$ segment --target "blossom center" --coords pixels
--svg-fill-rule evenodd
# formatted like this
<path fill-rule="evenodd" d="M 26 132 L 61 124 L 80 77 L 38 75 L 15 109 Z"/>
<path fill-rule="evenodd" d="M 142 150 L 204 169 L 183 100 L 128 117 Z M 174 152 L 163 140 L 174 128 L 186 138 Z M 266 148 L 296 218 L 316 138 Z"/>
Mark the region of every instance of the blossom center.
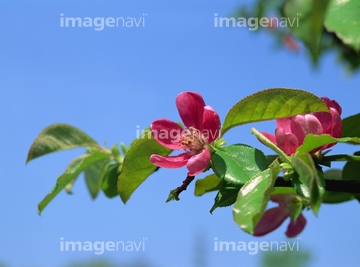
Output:
<path fill-rule="evenodd" d="M 179 142 L 179 146 L 181 147 L 191 155 L 199 154 L 208 143 L 208 141 L 201 132 L 197 129 L 193 127 L 189 127 L 186 132 L 182 135 Z"/>

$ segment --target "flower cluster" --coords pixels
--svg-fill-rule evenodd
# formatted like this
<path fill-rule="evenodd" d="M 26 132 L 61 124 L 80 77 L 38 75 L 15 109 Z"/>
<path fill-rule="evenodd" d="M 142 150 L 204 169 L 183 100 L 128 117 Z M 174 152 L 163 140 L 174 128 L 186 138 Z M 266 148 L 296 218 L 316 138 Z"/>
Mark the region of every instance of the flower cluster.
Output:
<path fill-rule="evenodd" d="M 342 110 L 340 106 L 336 101 L 325 98 L 322 99 L 329 109 L 331 113 L 323 112 L 318 112 L 311 114 L 297 115 L 293 117 L 285 118 L 276 120 L 276 126 L 275 135 L 267 133 L 263 133 L 269 140 L 275 144 L 287 154 L 290 155 L 294 154 L 296 150 L 303 142 L 307 134 L 313 134 L 317 135 L 324 134 L 328 134 L 336 138 L 342 137 L 342 124 L 341 117 Z M 319 148 L 315 152 L 328 148 L 335 144 L 330 144 Z"/>

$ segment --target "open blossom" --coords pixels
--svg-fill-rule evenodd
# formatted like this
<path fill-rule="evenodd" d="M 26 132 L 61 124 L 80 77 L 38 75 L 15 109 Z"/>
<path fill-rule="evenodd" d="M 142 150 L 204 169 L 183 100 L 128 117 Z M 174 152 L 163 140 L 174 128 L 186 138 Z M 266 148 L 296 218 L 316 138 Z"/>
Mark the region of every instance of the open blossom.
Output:
<path fill-rule="evenodd" d="M 336 138 L 340 138 L 342 134 L 342 124 L 341 117 L 342 110 L 339 104 L 335 100 L 331 100 L 327 98 L 321 98 L 328 107 L 331 113 L 323 112 L 318 112 L 311 114 L 297 115 L 293 117 L 285 118 L 276 120 L 276 126 L 275 135 L 267 133 L 263 133 L 269 140 L 275 144 L 287 154 L 290 155 L 294 154 L 296 150 L 303 142 L 307 134 L 312 134 L 317 135 L 324 134 L 328 134 Z M 314 152 L 328 148 L 335 144 L 330 144 L 319 148 Z"/>
<path fill-rule="evenodd" d="M 165 147 L 174 150 L 184 150 L 185 152 L 175 156 L 163 156 L 154 154 L 150 156 L 150 160 L 154 165 L 165 168 L 178 168 L 186 166 L 188 170 L 188 176 L 194 176 L 200 173 L 206 169 L 210 162 L 211 156 L 208 145 L 217 139 L 220 133 L 220 119 L 218 115 L 210 106 L 206 106 L 204 100 L 200 94 L 193 92 L 183 92 L 176 97 L 176 105 L 180 116 L 186 128 L 185 130 L 175 122 L 165 119 L 155 120 L 150 127 L 152 134 L 156 141 Z"/>
<path fill-rule="evenodd" d="M 276 195 L 270 196 L 270 200 L 279 204 L 280 206 L 266 210 L 255 227 L 254 232 L 254 236 L 263 236 L 276 229 L 288 218 L 290 217 L 291 211 L 291 206 L 290 206 L 293 195 L 291 194 L 280 194 Z M 296 236 L 302 232 L 306 225 L 306 219 L 301 212 L 295 223 L 292 217 L 285 233 L 287 237 L 291 238 Z"/>

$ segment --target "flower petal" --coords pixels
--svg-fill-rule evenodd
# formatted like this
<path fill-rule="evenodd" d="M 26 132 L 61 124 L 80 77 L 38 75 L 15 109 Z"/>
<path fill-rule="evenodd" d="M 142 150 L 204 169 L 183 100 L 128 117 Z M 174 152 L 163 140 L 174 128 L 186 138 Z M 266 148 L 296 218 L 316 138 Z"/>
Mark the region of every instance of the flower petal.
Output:
<path fill-rule="evenodd" d="M 310 114 L 307 114 L 303 115 L 297 115 L 291 119 L 291 130 L 293 134 L 297 137 L 299 146 L 303 143 L 304 139 L 307 134 L 312 134 L 319 135 L 323 133 L 323 128 L 319 120 L 314 115 Z"/>
<path fill-rule="evenodd" d="M 289 217 L 290 213 L 290 208 L 276 207 L 266 210 L 255 227 L 253 236 L 263 236 L 276 229 L 277 228 Z"/>
<path fill-rule="evenodd" d="M 323 100 L 328 107 L 329 108 L 334 108 L 339 114 L 340 115 L 342 114 L 342 110 L 341 106 L 337 103 L 338 102 L 334 100 L 330 100 L 330 99 L 326 97 L 322 97 L 321 99 Z"/>
<path fill-rule="evenodd" d="M 303 215 L 302 212 L 297 219 L 296 221 L 296 225 L 292 219 L 291 220 L 288 226 L 286 233 L 285 233 L 287 237 L 292 238 L 296 236 L 302 232 L 306 225 L 306 219 Z"/>
<path fill-rule="evenodd" d="M 204 107 L 203 120 L 203 126 L 202 133 L 208 141 L 209 145 L 211 143 L 219 137 L 220 133 L 220 127 L 221 125 L 219 116 L 215 110 L 211 107 L 210 106 L 206 106 Z"/>
<path fill-rule="evenodd" d="M 160 120 L 155 120 L 150 126 L 151 132 L 155 140 L 163 146 L 167 148 L 175 150 L 179 150 L 184 149 L 178 145 L 180 141 L 181 137 L 182 132 L 183 133 L 184 129 L 176 123 L 172 121 L 165 119 L 158 119 Z"/>
<path fill-rule="evenodd" d="M 150 158 L 150 162 L 155 165 L 159 167 L 168 168 L 179 168 L 185 166 L 191 156 L 186 153 L 183 153 L 176 156 L 162 156 L 155 154 L 151 155 Z"/>
<path fill-rule="evenodd" d="M 275 132 L 276 138 L 277 143 L 279 148 L 285 152 L 286 154 L 290 155 L 294 154 L 299 144 L 298 139 L 294 134 L 290 133 L 286 133 L 283 128 L 277 128 Z"/>
<path fill-rule="evenodd" d="M 292 117 L 286 117 L 288 118 L 277 119 L 276 122 L 276 126 L 277 128 L 281 128 L 283 129 L 285 133 L 291 133 L 291 121 Z"/>
<path fill-rule="evenodd" d="M 176 99 L 176 105 L 178 109 L 181 118 L 187 128 L 193 127 L 201 131 L 202 130 L 203 116 L 205 103 L 201 95 L 197 93 L 193 92 L 183 92 L 178 95 Z"/>
<path fill-rule="evenodd" d="M 187 165 L 188 171 L 189 169 L 188 175 L 190 176 L 194 176 L 204 171 L 208 166 L 210 162 L 211 155 L 208 149 L 206 148 L 205 148 L 198 154 L 194 155 L 188 160 Z"/>

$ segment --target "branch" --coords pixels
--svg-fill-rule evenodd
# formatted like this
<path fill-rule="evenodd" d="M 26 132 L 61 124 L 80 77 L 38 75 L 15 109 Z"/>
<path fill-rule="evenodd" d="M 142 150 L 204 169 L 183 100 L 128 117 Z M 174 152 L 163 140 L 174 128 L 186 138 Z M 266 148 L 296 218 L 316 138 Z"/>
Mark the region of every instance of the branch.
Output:
<path fill-rule="evenodd" d="M 194 180 L 195 176 L 187 176 L 185 180 L 183 181 L 182 185 L 173 190 L 171 190 L 167 200 L 166 202 L 168 202 L 172 200 L 179 200 L 179 196 L 182 191 L 186 190 L 189 184 Z"/>
<path fill-rule="evenodd" d="M 359 181 L 349 180 L 333 180 L 325 179 L 325 190 L 328 191 L 339 192 L 356 193 L 360 194 L 360 183 Z M 275 182 L 275 187 L 293 187 L 292 182 L 290 181 L 285 181 L 282 177 L 278 177 Z"/>

